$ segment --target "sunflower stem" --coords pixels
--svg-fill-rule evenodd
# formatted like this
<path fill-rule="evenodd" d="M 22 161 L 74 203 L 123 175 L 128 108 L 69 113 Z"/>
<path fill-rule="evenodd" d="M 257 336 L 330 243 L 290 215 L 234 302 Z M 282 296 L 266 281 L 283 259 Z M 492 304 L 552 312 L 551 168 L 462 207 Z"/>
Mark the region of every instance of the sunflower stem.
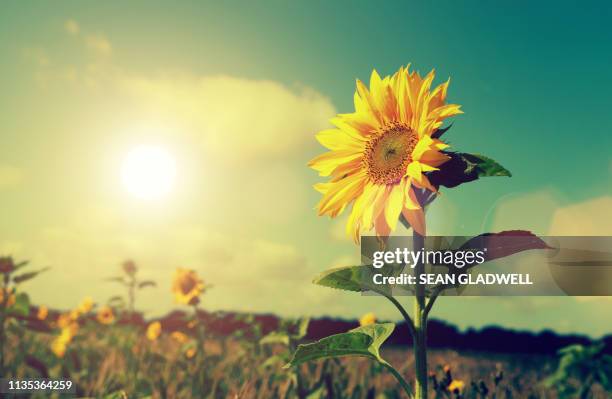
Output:
<path fill-rule="evenodd" d="M 416 279 L 414 307 L 414 328 L 415 326 L 414 339 L 415 373 L 415 399 L 427 399 L 427 360 L 426 325 L 427 323 L 425 309 L 425 286 L 420 283 L 420 275 L 424 273 L 424 265 L 422 261 L 418 261 L 414 269 L 414 274 Z M 413 229 L 413 251 L 418 251 L 424 248 L 424 237 Z"/>

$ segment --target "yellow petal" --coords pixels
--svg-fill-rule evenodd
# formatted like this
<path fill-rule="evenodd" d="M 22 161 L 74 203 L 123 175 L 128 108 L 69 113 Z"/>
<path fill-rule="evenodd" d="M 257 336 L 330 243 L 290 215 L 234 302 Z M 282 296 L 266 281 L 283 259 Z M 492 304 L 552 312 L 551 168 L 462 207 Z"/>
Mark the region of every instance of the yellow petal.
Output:
<path fill-rule="evenodd" d="M 408 210 L 412 210 L 421 209 L 421 206 L 418 200 L 414 191 L 414 189 L 410 180 L 407 180 L 407 182 L 405 188 L 405 202 L 404 207 L 408 209 Z"/>
<path fill-rule="evenodd" d="M 354 149 L 344 150 L 330 151 L 320 155 L 311 160 L 308 164 L 308 166 L 318 171 L 320 176 L 329 176 L 338 166 L 356 159 L 362 156 L 361 152 Z"/>
<path fill-rule="evenodd" d="M 319 208 L 319 215 L 330 214 L 336 215 L 361 192 L 365 183 L 365 174 L 357 174 L 348 177 L 332 185 L 323 196 L 318 206 Z"/>
<path fill-rule="evenodd" d="M 365 141 L 361 136 L 358 140 L 355 136 L 352 136 L 339 129 L 328 129 L 318 132 L 315 137 L 322 145 L 331 150 L 363 150 Z"/>
<path fill-rule="evenodd" d="M 415 231 L 424 237 L 426 234 L 425 216 L 423 209 L 412 210 L 405 208 L 402 210 L 402 214 L 409 223 L 413 229 Z"/>
<path fill-rule="evenodd" d="M 400 213 L 403 207 L 404 197 L 404 192 L 405 180 L 403 179 L 400 184 L 395 185 L 390 188 L 390 192 L 387 203 L 385 207 L 385 212 L 384 212 L 387 224 L 392 231 L 395 230 Z"/>

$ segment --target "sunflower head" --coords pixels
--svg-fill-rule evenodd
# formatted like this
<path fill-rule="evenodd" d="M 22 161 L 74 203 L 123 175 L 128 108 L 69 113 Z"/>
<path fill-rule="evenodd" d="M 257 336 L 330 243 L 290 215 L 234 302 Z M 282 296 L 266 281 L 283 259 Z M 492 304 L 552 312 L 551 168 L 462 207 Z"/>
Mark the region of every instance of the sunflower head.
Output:
<path fill-rule="evenodd" d="M 446 103 L 448 81 L 432 89 L 434 70 L 422 78 L 418 73 L 402 67 L 394 75 L 381 78 L 376 71 L 372 72 L 369 89 L 359 79 L 354 97 L 355 112 L 347 114 L 340 114 L 331 121 L 337 128 L 325 130 L 317 134 L 318 141 L 330 150 L 312 160 L 309 165 L 322 176 L 329 177 L 329 181 L 314 186 L 323 196 L 317 207 L 319 215 L 337 216 L 352 204 L 346 231 L 358 241 L 361 233 L 375 229 L 377 236 L 385 236 L 394 230 L 401 214 L 419 234 L 425 234 L 424 213 L 415 190 L 437 191 L 427 178 L 427 172 L 438 170 L 449 158 L 442 150 L 448 147 L 433 134 L 441 127 L 445 119 L 461 113 L 459 105 Z"/>
<path fill-rule="evenodd" d="M 151 341 L 155 341 L 161 335 L 162 327 L 160 322 L 159 321 L 155 321 L 155 322 L 149 324 L 146 333 L 147 338 Z"/>
<path fill-rule="evenodd" d="M 14 270 L 15 266 L 14 262 L 12 258 L 13 257 L 0 257 L 0 273 L 4 273 L 6 274 L 10 273 Z"/>
<path fill-rule="evenodd" d="M 465 387 L 465 383 L 463 381 L 459 380 L 452 380 L 448 387 L 448 391 L 452 393 L 462 393 Z"/>
<path fill-rule="evenodd" d="M 365 326 L 370 325 L 376 323 L 376 319 L 377 321 L 375 314 L 372 312 L 370 312 L 365 314 L 359 319 L 360 326 Z"/>
<path fill-rule="evenodd" d="M 204 291 L 204 284 L 195 271 L 182 268 L 178 268 L 175 272 L 172 284 L 172 291 L 175 296 L 175 301 L 180 304 L 187 304 L 192 305 L 198 303 L 200 294 Z"/>
<path fill-rule="evenodd" d="M 135 275 L 137 271 L 137 267 L 134 261 L 130 260 L 126 260 L 122 265 L 122 268 L 127 275 L 129 276 L 133 276 Z"/>
<path fill-rule="evenodd" d="M 115 321 L 115 316 L 112 308 L 108 306 L 104 306 L 99 309 L 99 310 L 96 317 L 98 321 L 102 324 L 111 324 Z"/>
<path fill-rule="evenodd" d="M 87 296 L 82 301 L 79 305 L 78 309 L 79 313 L 84 314 L 85 314 L 91 311 L 93 307 L 94 303 L 93 299 L 91 297 Z"/>
<path fill-rule="evenodd" d="M 38 308 L 37 315 L 37 319 L 42 321 L 46 320 L 46 319 L 48 315 L 48 310 L 47 306 L 43 305 L 40 305 Z"/>
<path fill-rule="evenodd" d="M 189 337 L 185 334 L 183 332 L 177 331 L 175 331 L 171 333 L 171 337 L 176 341 L 181 344 L 182 344 L 186 343 L 189 339 Z"/>

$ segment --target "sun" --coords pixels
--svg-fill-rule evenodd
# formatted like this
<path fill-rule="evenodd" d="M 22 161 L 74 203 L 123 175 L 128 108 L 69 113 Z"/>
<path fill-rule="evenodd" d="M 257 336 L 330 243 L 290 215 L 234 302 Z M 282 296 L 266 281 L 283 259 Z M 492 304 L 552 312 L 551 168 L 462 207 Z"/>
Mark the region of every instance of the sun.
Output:
<path fill-rule="evenodd" d="M 123 162 L 121 170 L 121 179 L 123 184 L 128 192 L 135 197 L 145 200 L 153 200 L 162 198 L 169 194 L 173 189 L 176 176 L 176 163 L 174 158 L 167 150 L 161 147 L 149 145 L 142 145 L 130 150 Z"/>

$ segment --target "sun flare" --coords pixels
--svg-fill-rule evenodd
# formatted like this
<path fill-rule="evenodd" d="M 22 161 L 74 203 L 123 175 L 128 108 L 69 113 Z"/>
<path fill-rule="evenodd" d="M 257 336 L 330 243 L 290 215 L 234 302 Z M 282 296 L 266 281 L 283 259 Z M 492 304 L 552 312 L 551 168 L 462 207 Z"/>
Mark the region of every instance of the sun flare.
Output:
<path fill-rule="evenodd" d="M 128 192 L 135 197 L 146 200 L 154 200 L 164 197 L 172 190 L 176 176 L 176 163 L 174 158 L 166 149 L 156 146 L 142 145 L 131 150 L 124 159 L 121 170 L 121 177 L 123 184 Z"/>

